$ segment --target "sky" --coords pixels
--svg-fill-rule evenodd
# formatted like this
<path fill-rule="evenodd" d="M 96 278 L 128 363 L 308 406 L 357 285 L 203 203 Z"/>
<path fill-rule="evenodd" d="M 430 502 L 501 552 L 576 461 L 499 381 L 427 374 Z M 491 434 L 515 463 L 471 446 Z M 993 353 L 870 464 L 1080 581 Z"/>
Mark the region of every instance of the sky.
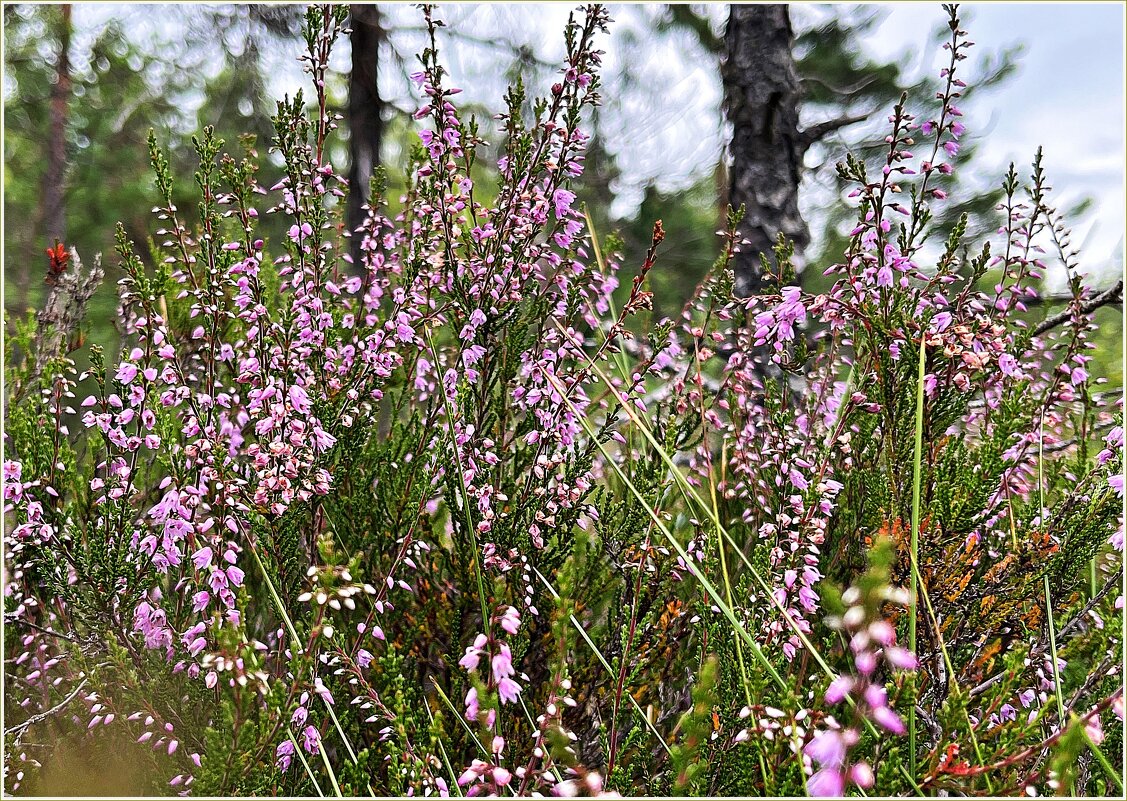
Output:
<path fill-rule="evenodd" d="M 1072 3 L 969 4 L 964 6 L 963 25 L 980 48 L 1022 44 L 1024 50 L 1018 72 L 999 89 L 967 105 L 968 128 L 989 134 L 980 150 L 983 171 L 998 173 L 1010 162 L 1027 167 L 1038 145 L 1044 148 L 1044 162 L 1061 209 L 1089 195 L 1094 201 L 1093 213 L 1074 229 L 1074 241 L 1082 246 L 1082 263 L 1104 280 L 1123 271 L 1124 223 L 1127 213 L 1124 200 L 1124 118 L 1124 5 L 1120 3 Z M 866 38 L 865 46 L 880 55 L 895 57 L 902 41 L 920 52 L 920 71 L 936 63 L 936 49 L 919 22 L 924 3 L 893 3 L 886 6 L 888 15 L 878 30 Z"/>
<path fill-rule="evenodd" d="M 1017 72 L 1001 87 L 965 104 L 965 119 L 971 137 L 983 137 L 976 162 L 964 170 L 975 183 L 997 183 L 1011 160 L 1026 174 L 1036 148 L 1041 144 L 1058 207 L 1065 208 L 1086 197 L 1095 201 L 1090 212 L 1076 222 L 1074 241 L 1082 244 L 1084 265 L 1102 282 L 1123 270 L 1124 218 L 1124 6 L 1120 3 L 1061 3 L 969 3 L 962 6 L 963 25 L 977 44 L 967 65 L 972 69 L 990 54 L 1018 44 L 1024 47 Z M 669 191 L 707 175 L 724 145 L 724 125 L 719 109 L 721 87 L 715 66 L 687 35 L 667 38 L 662 46 L 652 46 L 646 23 L 655 16 L 654 7 L 611 5 L 614 23 L 603 63 L 608 86 L 633 84 L 643 90 L 606 93 L 607 144 L 631 179 L 620 183 L 614 213 L 622 217 L 634 211 L 647 182 Z M 939 3 L 913 2 L 833 5 L 793 4 L 791 15 L 798 30 L 834 14 L 877 14 L 879 19 L 860 45 L 877 57 L 900 62 L 911 76 L 937 72 L 943 61 L 935 31 L 946 17 Z M 484 37 L 531 44 L 540 58 L 557 61 L 563 52 L 561 31 L 572 4 L 443 5 L 438 12 L 452 27 Z M 498 66 L 512 61 L 504 46 L 473 45 L 448 41 L 444 58 L 465 97 L 500 109 L 503 87 L 497 78 Z M 127 29 L 139 36 L 177 37 L 176 15 L 155 15 L 109 4 L 80 4 L 75 7 L 78 26 L 95 26 L 114 16 L 128 18 Z M 405 30 L 418 25 L 421 17 L 414 5 L 383 5 L 400 52 L 407 56 L 422 45 L 421 33 Z M 304 80 L 292 54 L 277 54 L 271 66 L 273 92 L 293 92 Z M 380 91 L 404 108 L 415 104 L 404 78 L 409 62 L 383 74 Z M 698 7 L 721 33 L 727 6 L 713 4 Z M 825 199 L 813 189 L 803 201 L 809 217 Z M 341 70 L 348 69 L 347 52 L 336 53 Z"/>

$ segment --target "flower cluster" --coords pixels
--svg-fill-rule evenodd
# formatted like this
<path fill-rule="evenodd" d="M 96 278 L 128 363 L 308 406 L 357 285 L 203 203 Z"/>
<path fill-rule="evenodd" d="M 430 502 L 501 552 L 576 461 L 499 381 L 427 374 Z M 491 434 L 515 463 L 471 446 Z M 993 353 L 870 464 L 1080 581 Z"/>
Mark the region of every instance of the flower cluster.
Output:
<path fill-rule="evenodd" d="M 826 717 L 826 727 L 817 731 L 802 751 L 818 768 L 807 781 L 807 788 L 812 796 L 842 796 L 850 783 L 866 790 L 872 788 L 874 781 L 873 768 L 867 761 L 850 755 L 862 737 L 862 724 L 879 726 L 881 730 L 899 736 L 907 734 L 907 727 L 901 717 L 891 708 L 884 682 L 878 679 L 883 665 L 894 671 L 916 670 L 917 662 L 914 653 L 896 645 L 896 630 L 879 612 L 886 603 L 903 605 L 911 602 L 905 591 L 888 587 L 877 568 L 860 585 L 849 588 L 840 599 L 847 606 L 843 614 L 828 621 L 831 628 L 838 629 L 846 639 L 853 661 L 852 672 L 835 677 L 824 694 L 824 702 L 830 705 L 849 704 L 852 722 L 844 727 L 832 717 Z"/>

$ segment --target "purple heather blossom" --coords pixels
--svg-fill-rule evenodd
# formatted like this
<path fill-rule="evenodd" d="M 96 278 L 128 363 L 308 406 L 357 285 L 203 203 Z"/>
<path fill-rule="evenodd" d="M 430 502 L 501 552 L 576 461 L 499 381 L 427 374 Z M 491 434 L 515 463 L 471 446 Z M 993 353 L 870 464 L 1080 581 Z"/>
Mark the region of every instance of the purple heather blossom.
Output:
<path fill-rule="evenodd" d="M 839 768 L 844 764 L 847 748 L 841 733 L 833 730 L 827 730 L 816 733 L 814 737 L 802 751 L 813 760 L 822 765 Z"/>
<path fill-rule="evenodd" d="M 211 565 L 213 554 L 212 549 L 208 546 L 204 546 L 192 555 L 192 561 L 197 570 L 203 570 Z"/>
<path fill-rule="evenodd" d="M 907 729 L 900 717 L 892 710 L 886 706 L 880 706 L 872 709 L 872 716 L 873 720 L 894 734 L 903 735 L 907 733 Z"/>
<path fill-rule="evenodd" d="M 135 379 L 139 372 L 138 367 L 130 362 L 122 362 L 115 373 L 115 380 L 123 384 L 129 385 Z"/>
<path fill-rule="evenodd" d="M 501 620 L 501 625 L 504 630 L 511 635 L 515 635 L 519 629 L 520 623 L 520 614 L 513 606 L 508 606 Z"/>
<path fill-rule="evenodd" d="M 314 726 L 310 725 L 304 728 L 303 732 L 302 747 L 308 753 L 312 754 L 317 752 L 320 742 L 320 733 Z"/>
<path fill-rule="evenodd" d="M 822 768 L 807 780 L 807 789 L 812 797 L 841 797 L 844 793 L 844 776 L 838 768 Z"/>
<path fill-rule="evenodd" d="M 572 204 L 576 198 L 575 193 L 565 189 L 557 189 L 553 195 L 552 200 L 556 217 L 562 219 L 570 212 Z"/>
<path fill-rule="evenodd" d="M 497 654 L 492 657 L 491 664 L 493 676 L 498 682 L 507 677 L 514 675 L 515 671 L 512 665 L 511 658 L 511 653 L 507 645 L 502 644 Z"/>
<path fill-rule="evenodd" d="M 513 703 L 518 700 L 521 690 L 520 685 L 512 679 L 507 677 L 502 679 L 498 683 L 498 693 L 502 703 Z"/>

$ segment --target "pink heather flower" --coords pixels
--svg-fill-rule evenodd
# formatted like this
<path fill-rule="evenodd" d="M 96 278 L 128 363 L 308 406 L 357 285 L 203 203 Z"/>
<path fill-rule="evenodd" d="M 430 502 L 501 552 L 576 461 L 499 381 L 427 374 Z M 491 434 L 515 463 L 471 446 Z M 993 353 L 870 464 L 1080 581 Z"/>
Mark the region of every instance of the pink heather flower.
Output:
<path fill-rule="evenodd" d="M 862 761 L 852 766 L 850 773 L 850 779 L 856 784 L 863 789 L 867 789 L 873 786 L 875 779 L 872 769 L 866 762 Z"/>
<path fill-rule="evenodd" d="M 312 234 L 313 230 L 309 223 L 302 223 L 300 226 L 296 224 L 292 225 L 288 231 L 288 235 L 291 240 L 299 243 Z"/>
<path fill-rule="evenodd" d="M 1085 732 L 1095 745 L 1099 746 L 1105 740 L 1105 733 L 1102 727 L 1102 723 L 1098 715 L 1089 717 L 1085 725 Z"/>
<path fill-rule="evenodd" d="M 811 741 L 804 747 L 803 752 L 820 765 L 840 768 L 844 763 L 846 752 L 846 745 L 840 732 L 832 730 L 824 730 L 816 733 Z"/>
<path fill-rule="evenodd" d="M 8 460 L 3 463 L 3 479 L 5 482 L 20 481 L 22 474 L 22 464 L 17 461 Z"/>
<path fill-rule="evenodd" d="M 328 689 L 323 683 L 320 677 L 316 677 L 314 685 L 314 692 L 326 703 L 330 705 L 335 703 L 333 698 Z"/>
<path fill-rule="evenodd" d="M 557 783 L 553 789 L 552 793 L 558 797 L 575 797 L 579 794 L 580 784 L 576 779 L 570 779 L 565 781 Z"/>
<path fill-rule="evenodd" d="M 1073 386 L 1076 386 L 1084 382 L 1088 377 L 1087 371 L 1080 367 L 1077 367 L 1072 369 L 1070 377 L 1070 381 Z"/>
<path fill-rule="evenodd" d="M 949 140 L 943 144 L 943 148 L 950 157 L 956 156 L 959 151 L 959 145 L 957 141 Z"/>
<path fill-rule="evenodd" d="M 822 768 L 807 780 L 807 788 L 811 797 L 841 797 L 844 793 L 844 777 L 839 768 Z"/>
<path fill-rule="evenodd" d="M 468 646 L 463 657 L 459 661 L 459 665 L 471 672 L 477 669 L 482 654 L 481 650 L 472 646 Z"/>
<path fill-rule="evenodd" d="M 466 708 L 465 715 L 466 719 L 471 722 L 476 721 L 480 711 L 479 704 L 478 694 L 475 687 L 471 687 L 468 691 L 464 703 Z"/>
<path fill-rule="evenodd" d="M 498 684 L 498 692 L 502 703 L 512 703 L 518 700 L 521 690 L 520 685 L 511 678 L 506 677 L 500 680 Z"/>
<path fill-rule="evenodd" d="M 520 616 L 518 610 L 511 606 L 508 606 L 500 622 L 503 629 L 511 635 L 515 635 L 519 629 L 520 623 Z"/>
<path fill-rule="evenodd" d="M 872 684 L 865 689 L 863 696 L 865 701 L 871 708 L 876 709 L 882 707 L 887 706 L 887 692 L 883 686 Z"/>
<path fill-rule="evenodd" d="M 128 385 L 135 379 L 139 372 L 138 367 L 128 362 L 122 362 L 115 373 L 115 380 L 123 384 Z"/>
<path fill-rule="evenodd" d="M 320 739 L 320 734 L 314 726 L 310 725 L 303 730 L 303 740 L 302 745 L 305 751 L 311 754 L 317 752 Z"/>
<path fill-rule="evenodd" d="M 295 411 L 301 414 L 306 414 L 311 410 L 312 406 L 307 393 L 300 385 L 294 384 L 289 387 L 287 395 L 289 400 Z"/>
<path fill-rule="evenodd" d="M 512 665 L 511 658 L 511 651 L 507 645 L 501 645 L 498 653 L 492 657 L 491 664 L 492 670 L 495 680 L 500 681 L 504 678 L 514 675 L 515 671 Z"/>
<path fill-rule="evenodd" d="M 288 739 L 282 742 L 277 746 L 276 753 L 276 764 L 279 769 L 284 772 L 289 769 L 295 750 L 293 742 Z"/>
<path fill-rule="evenodd" d="M 576 197 L 575 193 L 565 189 L 557 189 L 554 193 L 552 198 L 556 217 L 563 218 L 571 209 L 571 205 L 574 201 Z"/>
<path fill-rule="evenodd" d="M 357 653 L 357 663 L 362 669 L 366 669 L 371 663 L 373 659 L 373 655 L 365 649 L 360 649 Z"/>
<path fill-rule="evenodd" d="M 848 676 L 840 675 L 832 681 L 825 694 L 825 701 L 829 704 L 837 704 L 843 701 L 847 697 L 853 686 L 854 680 Z"/>
<path fill-rule="evenodd" d="M 901 719 L 893 710 L 886 706 L 882 706 L 872 709 L 872 716 L 873 720 L 894 734 L 901 735 L 905 734 L 907 731 L 906 727 Z"/>
<path fill-rule="evenodd" d="M 918 666 L 918 661 L 915 655 L 910 650 L 894 646 L 885 649 L 884 655 L 887 661 L 895 668 L 906 670 L 915 670 Z"/>
<path fill-rule="evenodd" d="M 1114 490 L 1120 499 L 1124 498 L 1125 490 L 1125 478 L 1122 472 L 1109 477 L 1108 482 L 1109 486 Z"/>
<path fill-rule="evenodd" d="M 815 591 L 808 586 L 804 585 L 799 588 L 798 593 L 799 601 L 807 612 L 813 612 L 817 607 L 818 597 Z"/>
<path fill-rule="evenodd" d="M 457 784 L 463 787 L 468 784 L 477 780 L 478 776 L 479 775 L 475 769 L 471 767 L 466 769 L 457 779 Z"/>
<path fill-rule="evenodd" d="M 237 587 L 241 586 L 245 577 L 244 571 L 243 571 L 235 565 L 230 565 L 226 570 L 226 574 L 231 586 L 238 588 Z"/>
<path fill-rule="evenodd" d="M 870 624 L 868 628 L 868 633 L 879 643 L 886 646 L 891 645 L 895 639 L 895 632 L 891 624 L 887 620 L 881 619 Z"/>
<path fill-rule="evenodd" d="M 192 562 L 198 570 L 203 570 L 211 565 L 213 553 L 211 547 L 205 546 L 192 555 Z"/>
<path fill-rule="evenodd" d="M 1001 353 L 998 358 L 998 366 L 1002 373 L 1007 376 L 1015 376 L 1018 372 L 1018 363 L 1015 357 L 1008 353 Z"/>

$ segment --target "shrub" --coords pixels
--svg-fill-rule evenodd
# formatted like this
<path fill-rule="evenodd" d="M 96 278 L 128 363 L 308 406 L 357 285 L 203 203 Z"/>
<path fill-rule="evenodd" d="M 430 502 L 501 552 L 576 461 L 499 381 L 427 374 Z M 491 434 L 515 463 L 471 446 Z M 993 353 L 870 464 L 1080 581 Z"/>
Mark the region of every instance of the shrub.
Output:
<path fill-rule="evenodd" d="M 434 41 L 439 22 L 424 8 L 430 41 L 412 78 L 424 98 L 406 194 L 390 200 L 378 176 L 364 227 L 347 232 L 339 221 L 349 187 L 324 157 L 337 120 L 325 108 L 327 57 L 346 20 L 342 7 L 308 9 L 305 63 L 316 93 L 279 102 L 274 146 L 283 168 L 227 155 L 210 130 L 197 138 L 199 206 L 191 222 L 174 206 L 168 161 L 151 139 L 160 241 L 145 255 L 118 229 L 123 349 L 111 359 L 92 347 L 89 375 L 74 376 L 62 314 L 24 332 L 21 363 L 9 363 L 5 461 L 8 790 L 32 789 L 55 748 L 130 738 L 146 759 L 147 791 L 205 794 L 587 794 L 838 795 L 856 788 L 888 794 L 1112 793 L 1122 739 L 1122 431 L 1119 408 L 1089 374 L 1090 313 L 1116 296 L 1085 289 L 1037 157 L 1026 186 L 1010 168 L 996 242 L 965 242 L 965 222 L 944 233 L 931 225 L 931 208 L 946 201 L 963 125 L 959 68 L 970 45 L 951 6 L 946 85 L 933 112 L 915 117 L 904 100 L 892 111 L 883 169 L 849 158 L 838 168 L 858 217 L 828 293 L 812 297 L 797 286 L 786 241 L 763 263 L 767 292 L 735 298 L 730 264 L 740 210 L 731 211 L 724 254 L 677 320 L 651 321 L 648 283 L 665 233 L 656 221 L 651 249 L 622 292 L 614 244 L 599 241 L 570 188 L 583 175 L 584 113 L 598 103 L 602 7 L 587 7 L 566 26 L 567 61 L 545 97 L 530 98 L 519 81 L 506 95 L 495 198 L 477 192 L 482 127 L 460 116 Z M 1051 258 L 1063 261 L 1072 295 L 1065 312 L 1038 322 L 1028 308 Z M 52 297 L 60 309 L 82 305 L 79 257 Z M 260 213 L 289 221 L 285 240 L 266 243 L 258 235 Z M 361 237 L 360 264 L 348 256 L 350 237 Z M 94 386 L 74 409 L 77 382 Z"/>

